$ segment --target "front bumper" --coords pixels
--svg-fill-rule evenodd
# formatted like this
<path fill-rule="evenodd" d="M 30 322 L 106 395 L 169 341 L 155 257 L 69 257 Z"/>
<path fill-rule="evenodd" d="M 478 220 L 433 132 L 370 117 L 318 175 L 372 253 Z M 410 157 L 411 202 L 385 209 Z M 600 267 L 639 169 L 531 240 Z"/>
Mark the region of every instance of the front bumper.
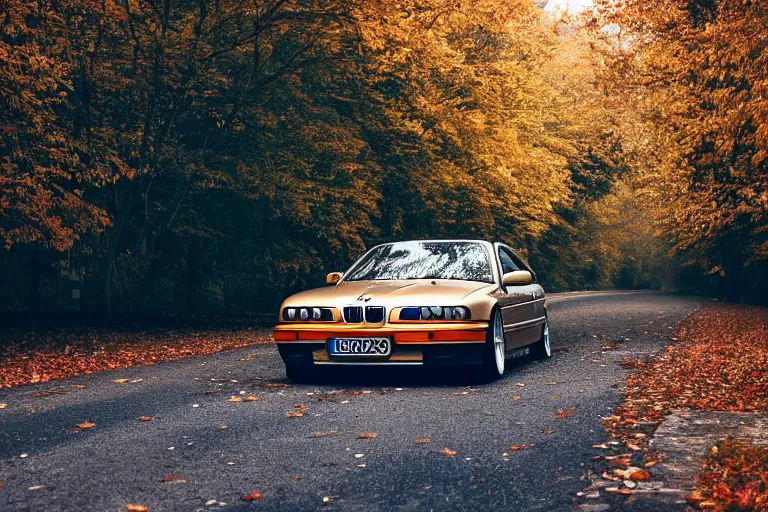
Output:
<path fill-rule="evenodd" d="M 326 326 L 294 324 L 281 324 L 276 327 L 274 335 L 281 356 L 286 365 L 309 366 L 337 365 L 342 366 L 419 366 L 434 367 L 481 364 L 483 357 L 483 348 L 486 341 L 487 323 L 481 322 L 455 324 L 411 324 L 400 326 L 387 325 L 376 328 L 365 328 L 343 325 Z M 334 358 L 328 355 L 327 340 L 335 337 L 389 337 L 392 342 L 392 350 L 390 356 L 385 359 L 360 357 L 354 358 L 347 356 L 340 358 Z"/>
<path fill-rule="evenodd" d="M 437 367 L 471 365 L 481 364 L 483 357 L 483 344 L 464 344 L 460 345 L 436 344 L 414 348 L 393 344 L 391 357 L 384 359 L 343 357 L 343 359 L 331 358 L 324 343 L 305 343 L 301 344 L 279 343 L 278 350 L 285 364 L 304 367 L 319 366 L 422 366 L 432 368 Z"/>

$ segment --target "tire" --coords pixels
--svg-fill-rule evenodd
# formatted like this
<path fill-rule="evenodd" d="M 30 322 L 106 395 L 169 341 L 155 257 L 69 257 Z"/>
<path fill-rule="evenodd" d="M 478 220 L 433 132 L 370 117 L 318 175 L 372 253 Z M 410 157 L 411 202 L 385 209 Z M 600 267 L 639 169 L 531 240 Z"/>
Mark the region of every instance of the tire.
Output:
<path fill-rule="evenodd" d="M 288 379 L 295 383 L 305 383 L 310 382 L 315 379 L 317 375 L 316 371 L 313 367 L 306 365 L 290 364 L 286 364 L 286 375 Z"/>
<path fill-rule="evenodd" d="M 551 357 L 551 345 L 548 318 L 545 314 L 545 322 L 542 328 L 542 335 L 539 341 L 538 341 L 532 346 L 531 355 L 538 360 L 545 360 Z"/>
<path fill-rule="evenodd" d="M 506 364 L 506 355 L 502 321 L 500 312 L 497 308 L 491 316 L 491 320 L 489 323 L 484 350 L 484 354 L 482 366 L 481 377 L 488 382 L 497 380 L 503 376 Z"/>

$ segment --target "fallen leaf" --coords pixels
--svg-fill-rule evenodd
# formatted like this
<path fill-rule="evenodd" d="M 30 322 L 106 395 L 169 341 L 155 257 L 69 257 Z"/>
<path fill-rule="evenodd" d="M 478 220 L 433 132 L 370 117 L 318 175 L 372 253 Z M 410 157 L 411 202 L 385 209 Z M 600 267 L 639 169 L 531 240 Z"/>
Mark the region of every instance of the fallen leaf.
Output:
<path fill-rule="evenodd" d="M 377 434 L 376 433 L 364 432 L 359 434 L 359 439 L 373 439 L 377 438 Z"/>
<path fill-rule="evenodd" d="M 3 409 L 7 407 L 7 404 L 5 403 L 0 403 L 0 409 Z"/>
<path fill-rule="evenodd" d="M 86 386 L 84 385 L 74 385 L 72 386 L 76 389 L 86 389 Z"/>
<path fill-rule="evenodd" d="M 651 479 L 651 474 L 647 472 L 642 470 L 639 470 L 634 472 L 629 475 L 629 479 L 635 481 L 646 481 Z"/>
<path fill-rule="evenodd" d="M 628 442 L 626 444 L 627 448 L 628 448 L 633 451 L 641 451 L 642 449 L 643 448 L 638 445 L 634 443 Z"/>
<path fill-rule="evenodd" d="M 323 463 L 324 466 L 336 466 L 337 464 L 337 463 L 332 461 L 328 461 Z"/>
<path fill-rule="evenodd" d="M 507 448 L 512 451 L 516 451 L 528 449 L 529 449 L 536 445 L 533 443 L 527 443 L 529 444 L 519 445 L 512 445 Z"/>
<path fill-rule="evenodd" d="M 592 448 L 601 449 L 609 449 L 609 446 L 605 444 L 599 444 L 597 445 L 593 445 Z"/>
<path fill-rule="evenodd" d="M 236 396 L 231 396 L 228 400 L 228 402 L 240 402 L 242 401 L 242 397 Z"/>
<path fill-rule="evenodd" d="M 573 407 L 567 410 L 559 410 L 556 414 L 556 418 L 561 419 L 567 418 L 575 412 L 575 407 Z"/>
<path fill-rule="evenodd" d="M 613 481 L 623 481 L 622 477 L 618 477 L 607 472 L 603 472 L 601 476 L 605 479 Z"/>
<path fill-rule="evenodd" d="M 300 475 L 294 475 L 293 474 L 292 479 L 298 481 L 302 479 L 303 477 Z"/>
<path fill-rule="evenodd" d="M 226 425 L 220 425 L 216 428 L 218 428 L 222 430 L 226 429 L 229 427 Z"/>
<path fill-rule="evenodd" d="M 121 384 L 122 383 L 126 383 L 130 381 L 130 379 L 124 378 L 120 379 L 113 379 L 112 382 L 115 383 Z M 135 505 L 138 506 L 142 506 L 140 505 Z"/>
<path fill-rule="evenodd" d="M 279 383 L 268 383 L 264 384 L 264 387 L 268 388 L 272 388 L 287 387 L 287 384 Z"/>
<path fill-rule="evenodd" d="M 250 361 L 258 359 L 255 357 L 241 357 L 243 358 L 239 358 L 238 361 Z"/>
<path fill-rule="evenodd" d="M 330 503 L 333 501 L 333 497 L 325 496 L 324 498 L 323 496 L 322 502 L 326 504 Z"/>
<path fill-rule="evenodd" d="M 418 439 L 414 440 L 414 444 L 418 444 L 429 443 L 431 442 L 431 439 L 427 438 L 423 438 L 425 439 Z"/>
<path fill-rule="evenodd" d="M 550 429 L 552 430 L 546 430 L 542 431 L 543 434 L 548 435 L 555 433 L 557 431 L 554 429 Z"/>
<path fill-rule="evenodd" d="M 162 477 L 161 482 L 170 483 L 185 483 L 186 479 L 180 476 L 170 475 L 169 475 Z"/>
<path fill-rule="evenodd" d="M 249 402 L 255 401 L 259 401 L 261 399 L 258 397 L 253 396 L 249 396 L 245 398 L 244 401 Z"/>
<path fill-rule="evenodd" d="M 254 492 L 252 493 L 241 497 L 241 500 L 246 502 L 251 501 L 255 501 L 263 498 L 263 494 L 260 492 Z"/>
<path fill-rule="evenodd" d="M 65 391 L 48 391 L 46 392 L 40 392 L 35 394 L 34 396 L 37 397 L 45 397 L 52 396 L 65 395 L 69 393 Z"/>
<path fill-rule="evenodd" d="M 138 420 L 144 422 L 151 421 L 152 419 L 152 417 L 146 416 L 141 416 L 143 417 L 139 417 Z"/>
<path fill-rule="evenodd" d="M 304 414 L 303 412 L 288 412 L 287 415 L 287 417 L 293 418 L 297 417 L 301 417 L 305 415 Z"/>
<path fill-rule="evenodd" d="M 558 383 L 555 381 L 550 381 L 552 382 L 548 382 L 545 384 L 550 385 L 555 385 Z"/>
<path fill-rule="evenodd" d="M 87 422 L 80 423 L 76 425 L 81 429 L 89 429 L 97 425 L 94 423 L 89 422 L 85 421 Z"/>
<path fill-rule="evenodd" d="M 525 384 L 523 383 L 516 383 L 515 385 L 519 387 L 525 387 Z"/>
<path fill-rule="evenodd" d="M 456 456 L 457 452 L 456 451 L 445 448 L 440 451 L 441 454 L 449 457 L 453 457 Z"/>
<path fill-rule="evenodd" d="M 702 501 L 705 501 L 706 499 L 701 493 L 699 490 L 695 490 L 691 492 L 687 498 L 687 501 L 690 503 L 695 504 Z"/>
<path fill-rule="evenodd" d="M 126 504 L 126 509 L 131 512 L 148 512 L 148 507 L 138 504 Z"/>

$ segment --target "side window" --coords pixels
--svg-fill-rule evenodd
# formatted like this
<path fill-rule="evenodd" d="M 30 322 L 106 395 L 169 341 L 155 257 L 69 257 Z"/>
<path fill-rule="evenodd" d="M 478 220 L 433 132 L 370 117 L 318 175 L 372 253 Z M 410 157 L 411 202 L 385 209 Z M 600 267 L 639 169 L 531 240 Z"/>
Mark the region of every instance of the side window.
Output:
<path fill-rule="evenodd" d="M 530 272 L 531 272 L 532 276 L 533 276 L 534 282 L 537 282 L 535 272 L 524 262 L 519 258 L 516 254 L 512 253 L 511 256 L 512 259 L 518 267 L 522 270 L 526 270 Z"/>
<path fill-rule="evenodd" d="M 515 262 L 513 259 L 513 255 L 503 248 L 499 248 L 499 259 L 501 264 L 502 270 L 502 274 L 505 274 L 509 272 L 516 271 L 521 269 Z"/>

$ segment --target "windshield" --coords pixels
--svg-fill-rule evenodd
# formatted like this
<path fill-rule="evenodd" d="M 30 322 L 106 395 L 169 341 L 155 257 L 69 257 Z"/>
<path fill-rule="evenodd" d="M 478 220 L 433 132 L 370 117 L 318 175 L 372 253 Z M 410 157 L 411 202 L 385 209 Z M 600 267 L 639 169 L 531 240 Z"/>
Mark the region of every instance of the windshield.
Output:
<path fill-rule="evenodd" d="M 489 283 L 493 282 L 489 256 L 482 244 L 475 242 L 401 242 L 377 247 L 365 255 L 345 276 L 344 281 L 428 279 L 447 279 L 477 281 Z"/>

